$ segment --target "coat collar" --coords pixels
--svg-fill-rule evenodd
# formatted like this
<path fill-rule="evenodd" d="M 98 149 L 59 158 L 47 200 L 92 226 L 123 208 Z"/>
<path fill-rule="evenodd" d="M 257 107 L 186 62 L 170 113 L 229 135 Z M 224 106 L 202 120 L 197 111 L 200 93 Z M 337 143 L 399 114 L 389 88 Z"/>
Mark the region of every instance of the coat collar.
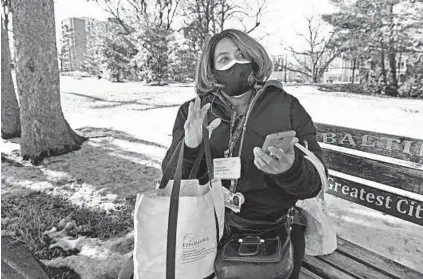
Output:
<path fill-rule="evenodd" d="M 230 122 L 233 109 L 232 105 L 217 91 L 213 91 L 215 92 L 211 92 L 204 97 L 204 104 L 211 103 L 211 108 L 210 110 L 213 116 L 212 118 L 220 117 L 224 122 Z M 253 105 L 258 103 L 264 97 L 271 87 L 275 87 L 283 91 L 283 86 L 280 81 L 274 80 L 269 80 L 264 83 L 264 85 L 256 87 L 256 91 L 252 97 L 252 99 L 257 98 Z"/>

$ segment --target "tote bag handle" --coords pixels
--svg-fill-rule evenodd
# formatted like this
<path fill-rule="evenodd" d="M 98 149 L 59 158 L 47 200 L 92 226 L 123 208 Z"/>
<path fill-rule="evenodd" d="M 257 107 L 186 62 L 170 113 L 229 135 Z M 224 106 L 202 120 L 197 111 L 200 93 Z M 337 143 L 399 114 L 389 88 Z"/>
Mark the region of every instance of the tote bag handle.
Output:
<path fill-rule="evenodd" d="M 176 242 L 177 226 L 179 203 L 179 195 L 182 178 L 182 174 L 184 154 L 184 146 L 185 148 L 184 138 L 182 138 L 179 143 L 174 153 L 171 158 L 160 183 L 159 189 L 164 189 L 170 180 L 175 162 L 176 160 L 176 169 L 173 181 L 173 185 L 170 198 L 170 202 L 168 222 L 167 246 L 166 265 L 166 279 L 175 279 Z M 207 166 L 210 180 L 211 181 L 213 177 L 213 170 L 209 138 L 209 132 L 207 128 L 208 122 L 207 114 L 203 125 L 203 133 L 204 151 L 206 155 Z M 216 213 L 215 216 L 217 231 L 217 242 L 219 235 L 218 227 L 219 229 Z"/>
<path fill-rule="evenodd" d="M 174 151 L 174 152 L 171 157 L 165 170 L 164 171 L 163 176 L 161 180 L 159 185 L 159 189 L 164 189 L 167 185 L 168 183 L 171 179 L 172 174 L 175 170 L 175 167 L 177 168 L 178 161 L 182 158 L 183 161 L 184 143 L 184 137 L 182 137 Z M 182 174 L 182 164 L 181 166 L 181 176 Z M 175 175 L 174 179 L 176 179 L 176 173 L 175 171 Z M 181 154 L 181 150 L 182 148 L 182 152 Z"/>

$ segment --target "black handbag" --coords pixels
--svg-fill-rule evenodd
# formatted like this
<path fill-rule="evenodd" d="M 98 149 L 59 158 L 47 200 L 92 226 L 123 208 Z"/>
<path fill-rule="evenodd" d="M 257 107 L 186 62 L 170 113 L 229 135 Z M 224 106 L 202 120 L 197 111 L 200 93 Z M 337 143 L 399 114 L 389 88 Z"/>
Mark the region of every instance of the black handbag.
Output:
<path fill-rule="evenodd" d="M 275 222 L 251 221 L 242 218 L 232 213 L 227 213 L 226 218 L 227 236 L 220 242 L 215 263 L 215 271 L 217 279 L 234 279 L 238 278 L 247 279 L 288 279 L 293 269 L 293 248 L 290 237 L 291 225 L 293 221 L 292 209 L 289 213 Z"/>

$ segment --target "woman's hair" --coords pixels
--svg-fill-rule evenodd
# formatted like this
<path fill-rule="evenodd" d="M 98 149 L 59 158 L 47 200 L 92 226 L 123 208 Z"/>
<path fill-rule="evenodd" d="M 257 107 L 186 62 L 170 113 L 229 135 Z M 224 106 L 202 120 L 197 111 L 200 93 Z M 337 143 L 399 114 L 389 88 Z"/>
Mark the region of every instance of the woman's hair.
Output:
<path fill-rule="evenodd" d="M 271 75 L 273 67 L 272 62 L 264 47 L 249 35 L 241 31 L 233 29 L 228 29 L 214 35 L 208 39 L 203 49 L 203 51 L 197 63 L 195 86 L 197 94 L 203 96 L 209 93 L 218 87 L 214 74 L 214 53 L 217 43 L 224 38 L 229 38 L 238 46 L 241 53 L 248 59 L 252 60 L 254 68 L 256 80 L 259 82 L 265 82 Z"/>

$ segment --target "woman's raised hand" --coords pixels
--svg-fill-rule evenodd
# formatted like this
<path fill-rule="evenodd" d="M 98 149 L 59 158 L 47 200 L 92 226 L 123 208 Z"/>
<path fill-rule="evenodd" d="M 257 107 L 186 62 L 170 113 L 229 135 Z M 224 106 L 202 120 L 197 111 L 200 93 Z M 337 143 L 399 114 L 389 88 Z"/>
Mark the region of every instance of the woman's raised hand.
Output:
<path fill-rule="evenodd" d="M 196 97 L 194 102 L 189 103 L 188 115 L 187 119 L 184 125 L 185 133 L 185 144 L 190 148 L 197 148 L 201 144 L 202 140 L 202 127 L 204 118 L 206 114 L 210 108 L 210 104 L 209 103 L 205 105 L 201 108 L 201 101 L 199 97 Z M 212 121 L 208 127 L 210 136 L 212 131 L 220 125 L 221 121 L 218 117 L 216 120 Z"/>

